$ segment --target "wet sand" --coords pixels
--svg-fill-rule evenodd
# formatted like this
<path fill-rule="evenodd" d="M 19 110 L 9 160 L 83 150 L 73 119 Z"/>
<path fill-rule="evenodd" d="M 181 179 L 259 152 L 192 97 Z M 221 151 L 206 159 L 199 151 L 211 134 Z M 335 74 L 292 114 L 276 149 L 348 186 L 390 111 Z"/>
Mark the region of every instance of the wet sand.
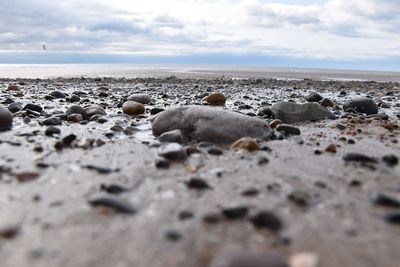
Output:
<path fill-rule="evenodd" d="M 400 84 L 392 83 L 298 80 L 294 81 L 252 79 L 246 80 L 218 79 L 102 79 L 0 80 L 2 105 L 8 106 L 11 99 L 22 104 L 35 103 L 44 108 L 40 114 L 32 114 L 29 123 L 23 110 L 14 114 L 14 124 L 12 130 L 0 133 L 0 189 L 1 193 L 0 252 L 3 266 L 199 266 L 224 267 L 237 254 L 279 255 L 284 261 L 301 252 L 308 252 L 319 258 L 319 266 L 331 267 L 397 266 L 400 228 L 398 224 L 389 223 L 382 217 L 399 209 L 375 204 L 370 200 L 377 194 L 390 195 L 395 199 L 400 197 L 400 165 L 389 166 L 381 157 L 399 154 L 398 115 L 400 111 Z M 335 110 L 342 118 L 293 124 L 301 130 L 301 136 L 290 136 L 281 140 L 259 141 L 260 150 L 253 152 L 217 146 L 223 155 L 213 155 L 202 149 L 181 162 L 171 162 L 168 169 L 157 168 L 155 162 L 160 158 L 151 129 L 150 114 L 153 109 L 203 103 L 199 95 L 216 91 L 223 92 L 227 98 L 226 108 L 256 117 L 259 110 L 278 101 L 305 102 L 305 96 L 312 90 L 335 101 L 340 108 L 346 100 L 359 96 L 370 96 L 379 106 L 379 112 L 389 114 L 389 120 L 370 119 L 360 114 L 344 116 L 344 110 Z M 110 184 L 119 185 L 126 189 L 119 197 L 131 203 L 137 212 L 130 215 L 115 212 L 108 208 L 91 206 L 88 201 Z M 78 123 L 65 121 L 62 115 L 74 103 L 84 107 L 94 104 L 102 106 L 107 113 L 105 122 L 94 121 Z M 154 103 L 146 105 L 146 114 L 134 117 L 122 114 L 120 105 L 126 97 L 134 93 L 146 93 L 154 99 Z M 277 231 L 256 228 L 250 219 L 262 211 L 269 211 L 279 218 L 283 228 Z M 44 134 L 47 127 L 39 124 L 47 117 L 58 115 L 62 119 L 61 134 L 50 137 Z M 345 162 L 342 156 L 353 152 L 360 153 L 377 159 L 377 163 Z M 212 190 L 192 190 L 186 184 L 192 178 L 200 178 L 206 181 Z M 225 216 L 222 209 L 247 207 L 248 213 L 234 220 Z M 77 137 L 70 147 L 56 150 L 55 143 L 72 133 Z M 67 97 L 55 99 L 45 96 L 56 90 L 65 93 Z M 80 97 L 80 102 L 69 102 L 72 92 L 85 92 Z M 28 172 L 36 174 L 34 178 L 21 183 L 21 175 Z M 20 91 L 8 91 L 7 86 L 13 82 L 19 82 Z M 326 152 L 326 148 L 334 143 L 337 153 Z M 301 198 L 293 199 L 288 196 L 300 191 Z M 337 124 L 345 125 L 345 129 L 338 129 Z M 198 143 L 192 142 L 189 146 L 196 147 Z"/>

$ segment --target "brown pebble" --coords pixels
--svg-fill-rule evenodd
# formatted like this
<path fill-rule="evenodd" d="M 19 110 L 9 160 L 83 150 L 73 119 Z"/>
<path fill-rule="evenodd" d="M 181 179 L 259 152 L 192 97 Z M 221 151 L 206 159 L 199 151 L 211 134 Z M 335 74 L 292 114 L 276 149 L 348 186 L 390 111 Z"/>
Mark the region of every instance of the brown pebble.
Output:
<path fill-rule="evenodd" d="M 328 146 L 325 150 L 326 152 L 333 153 L 337 153 L 337 148 L 335 144 L 332 144 Z"/>
<path fill-rule="evenodd" d="M 15 175 L 16 179 L 20 182 L 27 182 L 35 180 L 40 176 L 40 174 L 36 172 L 32 172 L 26 171 L 28 172 L 22 172 L 18 173 Z"/>
<path fill-rule="evenodd" d="M 231 146 L 232 149 L 244 149 L 250 151 L 254 151 L 259 150 L 259 147 L 256 140 L 252 138 L 248 137 L 244 137 L 238 140 L 234 143 Z"/>
<path fill-rule="evenodd" d="M 278 125 L 282 124 L 282 121 L 278 119 L 273 119 L 275 120 L 271 121 L 269 125 L 271 129 L 275 129 Z"/>
<path fill-rule="evenodd" d="M 125 114 L 132 115 L 137 115 L 144 114 L 145 112 L 145 107 L 143 104 L 133 101 L 127 101 L 123 104 L 122 109 Z"/>
<path fill-rule="evenodd" d="M 226 101 L 226 98 L 224 94 L 220 92 L 215 92 L 204 98 L 206 102 L 210 104 L 210 105 L 219 106 L 224 106 Z"/>

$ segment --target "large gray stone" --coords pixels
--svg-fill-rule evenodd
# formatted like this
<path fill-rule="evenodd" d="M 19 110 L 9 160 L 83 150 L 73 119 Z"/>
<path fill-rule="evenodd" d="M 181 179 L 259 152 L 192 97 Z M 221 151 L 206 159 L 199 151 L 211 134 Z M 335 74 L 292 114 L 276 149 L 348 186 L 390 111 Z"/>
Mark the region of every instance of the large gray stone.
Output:
<path fill-rule="evenodd" d="M 352 108 L 358 112 L 367 114 L 368 115 L 373 114 L 377 114 L 378 112 L 378 107 L 374 101 L 372 99 L 364 97 L 359 97 L 347 101 L 344 103 L 343 108 L 345 110 Z"/>
<path fill-rule="evenodd" d="M 133 94 L 127 98 L 127 101 L 134 101 L 143 104 L 148 104 L 152 102 L 153 102 L 153 100 L 149 95 L 143 94 Z"/>
<path fill-rule="evenodd" d="M 13 117 L 11 112 L 6 108 L 4 106 L 0 105 L 0 131 L 3 131 L 8 130 L 12 128 Z"/>
<path fill-rule="evenodd" d="M 206 141 L 217 143 L 231 143 L 243 137 L 250 137 L 262 139 L 268 139 L 271 133 L 271 129 L 266 121 L 248 116 L 238 113 L 217 108 L 204 106 L 182 106 L 184 107 L 173 108 L 160 113 L 156 117 L 153 122 L 152 128 L 154 136 L 158 136 L 165 132 L 180 129 L 187 140 Z"/>
<path fill-rule="evenodd" d="M 299 104 L 288 102 L 280 102 L 274 104 L 271 108 L 273 115 L 275 119 L 279 119 L 286 123 L 291 123 L 298 122 L 311 121 L 329 118 L 334 119 L 337 117 L 327 109 L 316 103 L 309 103 Z"/>

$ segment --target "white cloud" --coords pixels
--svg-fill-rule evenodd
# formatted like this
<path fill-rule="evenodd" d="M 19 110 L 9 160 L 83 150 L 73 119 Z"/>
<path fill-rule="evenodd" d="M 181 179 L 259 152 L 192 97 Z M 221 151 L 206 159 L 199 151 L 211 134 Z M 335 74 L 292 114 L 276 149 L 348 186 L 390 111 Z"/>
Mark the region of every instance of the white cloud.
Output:
<path fill-rule="evenodd" d="M 42 42 L 46 42 L 49 49 L 60 51 L 108 52 L 150 54 L 243 53 L 254 53 L 278 55 L 351 58 L 400 56 L 400 0 L 327 0 L 324 4 L 298 5 L 274 3 L 266 3 L 256 0 L 150 0 L 143 1 L 136 0 L 84 0 L 51 1 L 47 0 L 15 0 L 4 3 L 0 9 L 2 20 L 0 27 L 0 50 L 14 51 L 40 49 Z"/>

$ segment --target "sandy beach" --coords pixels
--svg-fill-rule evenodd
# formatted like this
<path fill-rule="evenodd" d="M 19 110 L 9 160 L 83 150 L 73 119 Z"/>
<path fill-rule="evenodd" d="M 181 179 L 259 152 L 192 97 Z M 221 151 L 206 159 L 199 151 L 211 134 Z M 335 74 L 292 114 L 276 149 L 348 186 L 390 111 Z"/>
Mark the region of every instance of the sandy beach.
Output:
<path fill-rule="evenodd" d="M 0 133 L 0 251 L 2 267 L 29 266 L 51 267 L 56 266 L 115 266 L 244 267 L 247 262 L 258 260 L 266 263 L 252 266 L 396 267 L 400 245 L 400 167 L 398 163 L 399 150 L 400 84 L 395 82 L 298 80 L 209 78 L 205 79 L 172 78 L 106 78 L 0 79 L 0 104 L 12 113 L 12 127 Z M 0 111 L 0 126 L 7 128 L 6 111 Z M 237 137 L 250 137 L 234 145 Z"/>

